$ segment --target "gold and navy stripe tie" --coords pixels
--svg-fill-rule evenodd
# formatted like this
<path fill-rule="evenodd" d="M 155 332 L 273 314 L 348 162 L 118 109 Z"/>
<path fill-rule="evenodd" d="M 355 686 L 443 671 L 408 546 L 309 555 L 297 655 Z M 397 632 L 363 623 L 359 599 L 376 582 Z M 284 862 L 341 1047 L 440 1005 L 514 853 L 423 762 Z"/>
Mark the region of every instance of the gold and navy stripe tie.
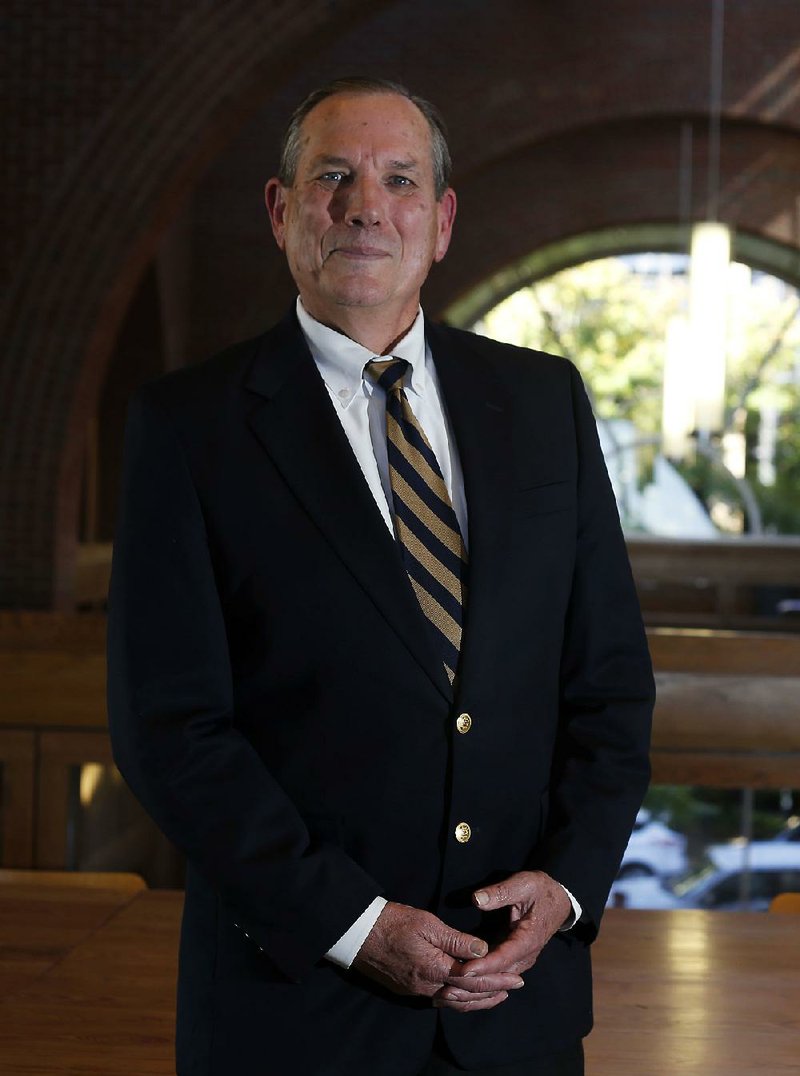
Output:
<path fill-rule="evenodd" d="M 372 360 L 366 367 L 367 375 L 386 392 L 387 448 L 395 530 L 410 581 L 425 615 L 432 626 L 451 686 L 455 678 L 461 641 L 467 558 L 458 522 L 438 463 L 426 435 L 412 411 L 403 388 L 403 381 L 409 366 L 405 359 Z"/>

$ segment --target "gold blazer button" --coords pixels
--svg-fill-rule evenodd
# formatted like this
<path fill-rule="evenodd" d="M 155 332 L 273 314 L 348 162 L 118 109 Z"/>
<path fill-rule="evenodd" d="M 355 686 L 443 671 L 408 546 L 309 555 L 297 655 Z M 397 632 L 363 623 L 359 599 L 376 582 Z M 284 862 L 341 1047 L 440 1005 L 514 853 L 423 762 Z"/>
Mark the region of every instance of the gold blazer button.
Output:
<path fill-rule="evenodd" d="M 459 843 L 465 843 L 469 841 L 471 837 L 471 826 L 466 822 L 461 821 L 457 825 L 454 832 L 456 839 Z"/>
<path fill-rule="evenodd" d="M 469 713 L 461 713 L 456 720 L 456 727 L 458 732 L 462 734 L 469 732 L 472 726 L 472 719 Z"/>

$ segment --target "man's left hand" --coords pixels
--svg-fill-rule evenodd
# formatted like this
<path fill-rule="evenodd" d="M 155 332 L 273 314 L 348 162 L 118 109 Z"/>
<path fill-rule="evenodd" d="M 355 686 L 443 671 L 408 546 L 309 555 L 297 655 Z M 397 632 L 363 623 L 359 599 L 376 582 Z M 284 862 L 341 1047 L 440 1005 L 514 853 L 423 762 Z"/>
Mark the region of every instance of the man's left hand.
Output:
<path fill-rule="evenodd" d="M 483 911 L 493 911 L 503 907 L 510 908 L 510 927 L 507 937 L 485 956 L 468 961 L 459 970 L 459 976 L 449 978 L 446 987 L 460 991 L 468 991 L 475 980 L 500 973 L 521 973 L 532 967 L 547 942 L 564 924 L 572 911 L 571 903 L 563 887 L 543 871 L 523 871 L 514 874 L 502 882 L 482 888 L 473 894 L 473 902 Z"/>

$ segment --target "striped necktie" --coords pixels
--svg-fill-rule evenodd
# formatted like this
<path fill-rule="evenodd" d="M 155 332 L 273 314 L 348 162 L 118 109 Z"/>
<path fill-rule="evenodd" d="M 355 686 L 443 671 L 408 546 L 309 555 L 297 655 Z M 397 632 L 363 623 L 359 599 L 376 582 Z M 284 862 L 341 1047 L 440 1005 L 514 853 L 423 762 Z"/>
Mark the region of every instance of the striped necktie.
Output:
<path fill-rule="evenodd" d="M 423 430 L 412 411 L 403 388 L 403 380 L 410 364 L 405 359 L 391 359 L 370 361 L 366 367 L 367 375 L 386 392 L 387 453 L 393 498 L 395 533 L 401 547 L 406 570 L 423 612 L 432 626 L 451 686 L 455 678 L 461 641 L 467 558 L 458 522 L 439 465 Z"/>

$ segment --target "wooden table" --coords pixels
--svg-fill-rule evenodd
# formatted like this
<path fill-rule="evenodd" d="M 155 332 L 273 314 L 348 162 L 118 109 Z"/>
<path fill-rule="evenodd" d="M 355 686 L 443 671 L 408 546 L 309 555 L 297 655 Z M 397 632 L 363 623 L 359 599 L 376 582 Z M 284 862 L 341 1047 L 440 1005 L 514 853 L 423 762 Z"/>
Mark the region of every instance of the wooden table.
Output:
<path fill-rule="evenodd" d="M 594 950 L 596 1029 L 586 1042 L 587 1076 L 738 1076 L 800 1074 L 800 916 L 691 910 L 671 911 L 608 910 Z"/>
<path fill-rule="evenodd" d="M 800 1074 L 800 920 L 796 917 L 695 911 L 653 912 L 610 909 L 595 949 L 596 1029 L 587 1041 L 587 1076 L 740 1076 Z M 174 1073 L 172 1058 L 176 956 L 182 894 L 174 892 L 65 891 L 0 885 L 0 1072 L 7 1076 L 145 1076 Z"/>
<path fill-rule="evenodd" d="M 5 1076 L 145 1076 L 174 1073 L 173 1046 L 178 933 L 183 893 L 145 890 L 134 895 L 116 890 L 87 890 L 79 900 L 79 890 L 50 890 L 42 885 L 38 894 L 25 887 L 15 895 L 15 885 L 0 886 L 0 1072 Z"/>

